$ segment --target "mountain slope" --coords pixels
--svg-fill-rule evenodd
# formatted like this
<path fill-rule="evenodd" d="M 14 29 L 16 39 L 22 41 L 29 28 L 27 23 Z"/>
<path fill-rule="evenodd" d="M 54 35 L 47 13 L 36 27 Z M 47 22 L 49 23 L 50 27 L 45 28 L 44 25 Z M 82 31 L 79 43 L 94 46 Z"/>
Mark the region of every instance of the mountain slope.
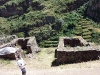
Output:
<path fill-rule="evenodd" d="M 85 28 L 85 29 L 89 27 L 84 25 L 86 24 L 86 23 L 80 21 L 83 21 L 80 19 L 86 19 L 86 14 L 84 17 L 84 14 L 86 11 L 88 5 L 88 1 L 90 0 L 16 0 L 1 0 L 2 4 L 0 4 L 0 34 L 4 34 L 8 35 L 15 34 L 19 37 L 23 37 L 34 36 L 37 38 L 37 42 L 39 42 L 39 43 L 48 39 L 54 36 L 76 36 L 77 34 L 73 32 L 75 32 L 79 33 L 80 31 L 75 30 L 79 27 L 76 26 L 80 24 L 78 23 L 79 21 L 83 25 L 81 29 L 79 30 L 83 30 L 82 28 Z M 81 37 L 82 35 L 86 36 L 84 35 L 92 36 L 88 38 L 94 38 L 94 34 L 97 34 L 95 30 L 93 30 L 87 33 L 80 33 Z M 96 28 L 97 24 L 91 20 L 87 18 L 87 25 L 88 23 L 92 25 L 91 26 Z M 95 39 L 99 37 L 100 36 L 98 36 L 93 40 L 97 40 Z M 86 38 L 85 36 L 84 38 Z M 99 32 L 98 33 L 99 35 Z"/>

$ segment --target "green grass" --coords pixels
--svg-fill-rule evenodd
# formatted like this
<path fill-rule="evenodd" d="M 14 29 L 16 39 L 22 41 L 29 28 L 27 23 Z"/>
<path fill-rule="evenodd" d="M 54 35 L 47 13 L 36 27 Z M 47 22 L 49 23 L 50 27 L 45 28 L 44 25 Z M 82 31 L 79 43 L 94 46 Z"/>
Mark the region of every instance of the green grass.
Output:
<path fill-rule="evenodd" d="M 44 68 L 45 69 L 45 68 L 50 68 L 52 64 L 52 63 L 56 59 L 54 58 L 55 50 L 56 48 L 41 48 L 41 52 L 37 54 L 36 55 L 34 59 L 28 59 L 28 58 L 25 58 L 26 64 L 28 63 L 28 65 L 31 68 L 43 69 Z M 27 66 L 27 65 L 26 66 Z"/>
<path fill-rule="evenodd" d="M 4 5 L 9 5 L 16 4 L 17 5 L 22 2 L 26 0 L 11 0 L 9 1 Z"/>
<path fill-rule="evenodd" d="M 0 65 L 4 65 L 11 64 L 11 61 L 8 59 L 6 60 L 2 58 L 0 58 Z"/>

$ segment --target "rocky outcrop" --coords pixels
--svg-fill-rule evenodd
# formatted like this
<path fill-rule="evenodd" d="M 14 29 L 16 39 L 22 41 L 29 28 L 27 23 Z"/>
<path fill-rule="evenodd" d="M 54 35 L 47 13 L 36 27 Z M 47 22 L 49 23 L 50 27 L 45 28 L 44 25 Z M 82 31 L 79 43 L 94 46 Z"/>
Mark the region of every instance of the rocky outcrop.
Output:
<path fill-rule="evenodd" d="M 32 3 L 33 10 L 40 10 L 44 8 L 46 6 L 42 5 L 41 4 L 41 3 L 37 1 Z"/>
<path fill-rule="evenodd" d="M 0 6 L 1 6 L 10 0 L 0 0 Z"/>
<path fill-rule="evenodd" d="M 14 16 L 14 15 L 22 15 L 23 13 L 25 13 L 29 11 L 27 9 L 29 8 L 29 10 L 31 9 L 31 10 L 41 10 L 45 7 L 44 5 L 41 5 L 41 3 L 37 1 L 32 1 L 32 0 L 24 0 L 24 1 L 17 4 L 16 3 L 13 3 L 11 5 L 7 5 L 7 2 L 9 2 L 9 0 L 0 0 L 0 15 L 1 17 L 10 17 L 10 16 Z M 74 2 L 67 4 L 68 7 L 65 10 L 63 10 L 61 12 L 64 12 L 64 13 L 69 12 L 73 10 L 75 10 L 81 6 L 86 2 L 90 0 L 75 0 Z M 29 8 L 29 7 L 32 7 L 32 8 Z M 6 4 L 5 3 L 6 3 Z M 5 5 L 4 5 L 5 4 Z"/>
<path fill-rule="evenodd" d="M 17 42 L 13 39 L 17 39 L 17 36 L 15 35 L 9 35 L 11 36 L 0 37 L 0 48 L 3 48 L 5 46 L 9 46 L 7 45 L 11 46 L 15 45 L 15 42 Z M 12 42 L 12 40 L 13 40 L 13 41 Z M 10 43 L 9 44 L 9 42 L 10 42 Z"/>
<path fill-rule="evenodd" d="M 90 0 L 86 11 L 85 15 L 97 22 L 100 22 L 100 0 Z"/>
<path fill-rule="evenodd" d="M 67 7 L 68 5 L 67 9 L 62 11 L 63 12 L 71 12 L 69 11 L 75 10 L 79 8 L 81 6 L 86 2 L 90 0 L 76 0 L 73 2 L 68 4 Z"/>
<path fill-rule="evenodd" d="M 36 2 L 32 2 L 32 0 L 24 0 L 24 1 L 19 3 L 19 4 L 14 3 L 10 4 L 6 4 L 0 7 L 0 16 L 3 17 L 8 17 L 16 15 L 21 15 L 29 11 L 27 9 L 31 6 L 33 10 L 39 10 L 43 9 L 44 6 L 40 5 L 40 3 Z M 7 3 L 7 0 L 6 1 Z"/>
<path fill-rule="evenodd" d="M 45 25 L 46 24 L 50 24 L 54 23 L 56 19 L 55 18 L 54 16 L 46 16 L 40 20 L 35 21 L 35 24 L 31 25 L 27 27 L 24 27 L 24 26 L 18 29 L 19 30 L 14 30 L 13 33 L 22 32 L 26 30 L 26 33 L 32 29 L 33 30 L 32 28 L 36 27 L 40 27 Z"/>
<path fill-rule="evenodd" d="M 33 26 L 37 27 L 40 27 L 46 24 L 51 24 L 55 22 L 55 17 L 53 16 L 44 16 L 46 17 L 36 22 L 37 23 Z"/>

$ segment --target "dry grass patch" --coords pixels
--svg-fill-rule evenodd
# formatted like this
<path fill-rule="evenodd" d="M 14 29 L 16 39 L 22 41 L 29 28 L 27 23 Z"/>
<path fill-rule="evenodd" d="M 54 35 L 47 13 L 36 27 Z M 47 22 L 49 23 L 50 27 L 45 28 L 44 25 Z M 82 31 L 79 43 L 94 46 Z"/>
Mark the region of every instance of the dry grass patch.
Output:
<path fill-rule="evenodd" d="M 42 69 L 56 69 L 54 68 L 58 69 L 56 68 L 60 69 L 64 69 L 75 68 L 94 68 L 99 67 L 100 69 L 100 63 L 99 65 L 100 61 L 100 60 L 89 61 L 85 62 L 76 63 L 68 64 L 64 64 L 57 66 L 51 67 L 52 63 L 55 59 L 54 57 L 55 51 L 56 48 L 44 48 L 40 49 L 42 50 L 38 55 L 37 53 L 36 58 L 32 59 L 31 58 L 29 59 L 27 58 L 24 60 L 28 63 L 26 64 L 30 64 L 26 66 L 29 68 Z"/>
<path fill-rule="evenodd" d="M 24 58 L 24 59 L 26 63 L 26 68 L 29 69 L 64 69 L 79 68 L 100 68 L 100 60 L 97 60 L 85 62 L 77 63 L 69 64 L 65 64 L 53 67 L 51 67 L 52 63 L 55 59 L 54 57 L 55 51 L 56 48 L 41 48 L 41 52 L 37 54 L 36 54 L 35 58 Z M 0 59 L 0 65 L 1 69 L 19 69 L 17 66 L 17 60 L 10 60 L 12 61 L 8 60 Z"/>
<path fill-rule="evenodd" d="M 37 54 L 36 54 L 35 58 L 32 59 L 31 57 L 30 59 L 26 58 L 25 61 L 27 61 L 28 64 L 30 64 L 28 67 L 40 69 L 50 68 L 54 59 L 55 59 L 54 56 L 55 52 L 54 54 L 55 50 L 55 48 L 41 48 L 41 52 Z"/>

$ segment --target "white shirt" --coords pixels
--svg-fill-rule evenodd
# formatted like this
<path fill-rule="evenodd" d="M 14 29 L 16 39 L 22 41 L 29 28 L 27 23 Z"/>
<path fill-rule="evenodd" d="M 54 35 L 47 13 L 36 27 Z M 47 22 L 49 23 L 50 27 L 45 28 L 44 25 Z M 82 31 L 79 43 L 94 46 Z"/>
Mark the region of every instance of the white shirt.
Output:
<path fill-rule="evenodd" d="M 21 69 L 25 68 L 25 64 L 23 59 L 22 58 L 17 60 L 19 61 L 17 63 L 20 69 Z"/>

